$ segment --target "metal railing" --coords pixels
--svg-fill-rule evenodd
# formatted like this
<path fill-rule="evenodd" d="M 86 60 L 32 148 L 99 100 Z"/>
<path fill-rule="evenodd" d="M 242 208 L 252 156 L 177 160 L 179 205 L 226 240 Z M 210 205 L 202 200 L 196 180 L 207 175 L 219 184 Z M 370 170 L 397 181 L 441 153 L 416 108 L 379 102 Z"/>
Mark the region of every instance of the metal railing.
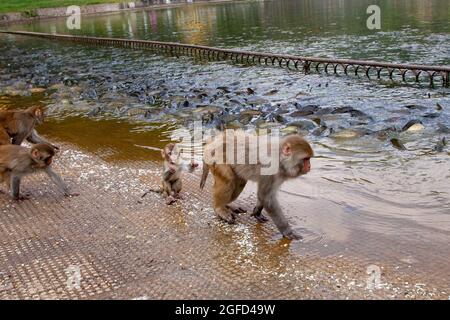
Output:
<path fill-rule="evenodd" d="M 271 65 L 298 70 L 308 73 L 312 71 L 338 74 L 353 75 L 358 76 L 362 74 L 371 79 L 390 79 L 388 80 L 420 83 L 425 81 L 432 87 L 439 83 L 446 87 L 450 87 L 450 66 L 440 66 L 409 64 L 400 64 L 362 60 L 340 59 L 325 58 L 255 52 L 186 44 L 145 40 L 80 36 L 19 31 L 0 31 L 0 33 L 27 36 L 105 46 L 115 46 L 140 49 L 147 49 L 178 57 L 182 55 L 195 57 L 210 60 L 230 60 L 238 63 Z"/>

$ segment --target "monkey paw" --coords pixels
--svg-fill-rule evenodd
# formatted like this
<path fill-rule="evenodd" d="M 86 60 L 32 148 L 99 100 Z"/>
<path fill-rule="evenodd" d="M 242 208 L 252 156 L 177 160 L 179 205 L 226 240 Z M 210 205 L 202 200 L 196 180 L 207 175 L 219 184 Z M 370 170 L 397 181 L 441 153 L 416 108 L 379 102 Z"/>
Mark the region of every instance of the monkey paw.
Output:
<path fill-rule="evenodd" d="M 170 205 L 174 203 L 175 201 L 176 203 L 176 199 L 174 197 L 170 196 L 169 195 L 166 199 L 166 205 Z"/>
<path fill-rule="evenodd" d="M 65 196 L 68 197 L 77 197 L 81 195 L 78 193 L 66 193 Z"/>
<path fill-rule="evenodd" d="M 267 222 L 270 220 L 267 217 L 260 213 L 258 214 L 252 214 L 252 215 L 258 222 L 263 223 Z"/>
<path fill-rule="evenodd" d="M 233 212 L 234 213 L 238 214 L 242 213 L 246 213 L 248 211 L 238 206 L 227 205 L 226 208 L 227 208 Z"/>
<path fill-rule="evenodd" d="M 29 200 L 30 198 L 29 196 L 25 196 L 21 195 L 23 196 L 19 196 L 13 199 L 16 201 L 22 201 Z"/>
<path fill-rule="evenodd" d="M 175 198 L 180 200 L 184 200 L 184 196 L 179 193 L 174 196 Z"/>
<path fill-rule="evenodd" d="M 216 214 L 220 217 L 219 218 L 229 223 L 230 224 L 235 224 L 235 217 L 232 212 L 224 208 L 218 208 L 216 209 L 215 210 Z"/>
<path fill-rule="evenodd" d="M 293 240 L 300 240 L 304 238 L 297 232 L 293 230 L 291 230 L 283 234 L 283 236 L 288 239 Z"/>

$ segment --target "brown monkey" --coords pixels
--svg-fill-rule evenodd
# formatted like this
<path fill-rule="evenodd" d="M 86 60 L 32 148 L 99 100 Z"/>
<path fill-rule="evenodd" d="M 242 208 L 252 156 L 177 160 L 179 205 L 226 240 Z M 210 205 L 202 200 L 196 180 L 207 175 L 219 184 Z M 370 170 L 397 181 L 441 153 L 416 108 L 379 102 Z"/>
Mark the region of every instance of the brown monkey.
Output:
<path fill-rule="evenodd" d="M 300 235 L 291 228 L 281 209 L 276 197 L 278 189 L 284 181 L 308 173 L 311 168 L 310 159 L 314 153 L 309 143 L 298 135 L 291 135 L 281 138 L 265 136 L 261 137 L 237 131 L 238 132 L 220 134 L 205 146 L 203 172 L 199 188 L 203 188 L 209 171 L 214 175 L 213 198 L 214 210 L 219 217 L 230 223 L 235 223 L 235 217 L 228 204 L 235 200 L 243 190 L 248 180 L 254 181 L 258 183 L 257 202 L 252 214 L 259 222 L 264 222 L 268 219 L 262 215 L 262 209 L 264 208 L 284 237 L 291 239 L 301 239 Z M 267 150 L 270 163 L 262 161 L 261 153 L 263 149 Z M 239 145 L 244 156 L 238 154 Z M 231 156 L 231 161 L 227 159 Z"/>
<path fill-rule="evenodd" d="M 35 126 L 44 122 L 44 111 L 39 107 L 35 106 L 24 110 L 12 110 L 0 111 L 0 144 L 9 144 L 20 145 L 25 139 L 33 144 L 42 143 L 50 144 L 39 136 L 35 129 Z M 54 148 L 59 149 L 58 147 L 54 146 Z"/>
<path fill-rule="evenodd" d="M 62 180 L 59 175 L 54 172 L 51 168 L 52 159 L 55 154 L 55 150 L 51 145 L 45 144 L 35 144 L 29 149 L 25 147 L 14 145 L 0 145 L 0 182 L 5 182 L 7 185 L 7 189 L 10 190 L 12 197 L 17 200 L 22 200 L 27 198 L 20 196 L 20 186 L 21 178 L 27 175 L 43 170 L 57 186 L 62 193 L 66 196 L 70 196 L 69 190 Z"/>
<path fill-rule="evenodd" d="M 180 159 L 180 154 L 177 147 L 174 143 L 169 143 L 161 150 L 161 154 L 163 159 L 163 169 L 161 185 L 161 189 L 152 189 L 149 191 L 153 192 L 162 193 L 166 199 L 166 204 L 169 205 L 173 203 L 178 199 L 182 198 L 180 194 L 182 187 L 182 167 Z M 193 161 L 192 161 L 190 165 L 190 170 L 192 170 L 199 165 Z M 143 197 L 148 193 L 146 192 L 142 197 Z"/>

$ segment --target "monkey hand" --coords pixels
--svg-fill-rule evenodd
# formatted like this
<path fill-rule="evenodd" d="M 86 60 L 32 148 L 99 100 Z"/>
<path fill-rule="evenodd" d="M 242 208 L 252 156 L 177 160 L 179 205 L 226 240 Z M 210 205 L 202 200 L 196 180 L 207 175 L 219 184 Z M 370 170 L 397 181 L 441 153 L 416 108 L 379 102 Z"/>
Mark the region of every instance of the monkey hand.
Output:
<path fill-rule="evenodd" d="M 169 165 L 168 169 L 171 174 L 175 173 L 177 169 L 178 168 L 174 165 Z"/>
<path fill-rule="evenodd" d="M 304 238 L 297 232 L 291 229 L 290 229 L 285 232 L 283 232 L 283 236 L 288 239 L 291 240 L 300 240 Z"/>

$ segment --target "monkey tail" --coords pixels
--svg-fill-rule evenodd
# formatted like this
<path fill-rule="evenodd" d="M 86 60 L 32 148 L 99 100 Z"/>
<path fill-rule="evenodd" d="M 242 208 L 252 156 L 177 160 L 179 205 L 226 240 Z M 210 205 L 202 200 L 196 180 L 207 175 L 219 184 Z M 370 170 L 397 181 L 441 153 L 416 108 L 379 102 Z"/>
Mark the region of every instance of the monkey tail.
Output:
<path fill-rule="evenodd" d="M 150 189 L 141 196 L 141 198 L 144 198 L 148 193 L 152 192 L 161 194 L 162 192 L 163 194 L 163 189 L 161 188 L 157 189 Z"/>
<path fill-rule="evenodd" d="M 202 175 L 200 183 L 200 189 L 203 189 L 208 175 L 209 173 L 209 167 L 203 160 L 203 168 Z"/>

